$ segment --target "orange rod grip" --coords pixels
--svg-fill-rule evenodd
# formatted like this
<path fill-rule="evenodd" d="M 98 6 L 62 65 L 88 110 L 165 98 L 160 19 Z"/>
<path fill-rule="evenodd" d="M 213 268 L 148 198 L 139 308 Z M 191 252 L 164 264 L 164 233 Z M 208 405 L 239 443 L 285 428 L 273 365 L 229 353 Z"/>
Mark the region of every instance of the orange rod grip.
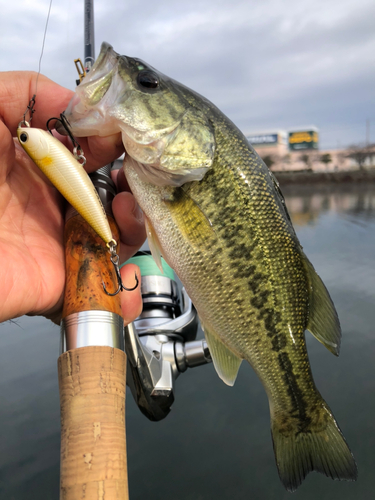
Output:
<path fill-rule="evenodd" d="M 104 282 L 108 291 L 112 294 L 118 287 L 116 276 L 113 265 L 110 259 L 110 254 L 104 242 L 86 222 L 80 215 L 76 215 L 67 221 L 65 228 L 66 281 L 63 312 L 63 318 L 73 313 L 90 310 L 102 310 L 116 313 L 121 316 L 120 296 L 111 297 L 104 292 L 102 282 Z M 119 243 L 119 235 L 117 227 L 113 219 L 109 217 L 110 225 L 114 239 Z M 120 251 L 118 245 L 116 253 Z"/>

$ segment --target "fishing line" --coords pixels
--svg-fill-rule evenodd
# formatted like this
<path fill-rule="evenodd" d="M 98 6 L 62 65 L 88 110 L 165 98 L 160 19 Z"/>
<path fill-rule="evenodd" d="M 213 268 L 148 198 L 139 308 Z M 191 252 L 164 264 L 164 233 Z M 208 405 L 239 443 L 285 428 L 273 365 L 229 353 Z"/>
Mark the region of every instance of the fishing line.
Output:
<path fill-rule="evenodd" d="M 37 91 L 38 83 L 39 76 L 41 72 L 41 64 L 43 55 L 47 31 L 50 15 L 53 0 L 50 0 L 46 23 L 43 38 L 41 53 L 39 60 L 39 64 L 35 87 L 35 92 L 30 100 L 28 105 L 23 116 L 23 118 L 19 125 L 19 126 L 24 125 L 25 127 L 30 126 L 35 109 L 34 109 Z M 26 116 L 29 111 L 30 115 L 30 118 L 28 122 L 26 120 Z"/>
<path fill-rule="evenodd" d="M 41 72 L 41 63 L 44 51 L 45 42 L 46 38 L 47 31 L 50 15 L 52 4 L 53 0 L 50 0 L 49 9 L 48 11 L 46 23 L 44 33 L 42 45 L 41 55 L 40 55 L 38 72 L 36 82 L 35 94 L 36 96 L 39 76 Z"/>

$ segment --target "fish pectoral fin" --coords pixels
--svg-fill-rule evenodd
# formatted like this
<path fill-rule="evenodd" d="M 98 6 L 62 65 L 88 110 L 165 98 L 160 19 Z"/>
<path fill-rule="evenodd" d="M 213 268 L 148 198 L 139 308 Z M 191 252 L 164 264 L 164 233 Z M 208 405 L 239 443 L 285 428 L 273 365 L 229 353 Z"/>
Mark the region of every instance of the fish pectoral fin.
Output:
<path fill-rule="evenodd" d="M 233 386 L 237 376 L 242 360 L 226 347 L 220 339 L 214 334 L 210 333 L 206 327 L 201 322 L 205 335 L 206 340 L 208 345 L 215 369 L 221 379 L 229 386 Z"/>
<path fill-rule="evenodd" d="M 318 341 L 319 341 L 331 352 L 337 356 L 339 355 L 341 336 L 341 330 L 337 312 L 330 296 L 324 284 L 307 258 L 304 255 L 304 263 L 307 275 L 309 286 L 309 316 L 306 329 L 310 331 Z"/>
<path fill-rule="evenodd" d="M 147 217 L 144 214 L 145 225 L 148 242 L 151 253 L 154 260 L 163 275 L 165 270 L 163 270 L 161 258 L 162 256 L 160 243 L 153 227 Z"/>
<path fill-rule="evenodd" d="M 168 207 L 171 215 L 184 237 L 185 241 L 195 248 L 201 248 L 207 245 L 218 244 L 218 239 L 215 231 L 209 219 L 196 201 L 181 187 L 174 190 L 174 194 L 172 199 L 164 200 Z"/>

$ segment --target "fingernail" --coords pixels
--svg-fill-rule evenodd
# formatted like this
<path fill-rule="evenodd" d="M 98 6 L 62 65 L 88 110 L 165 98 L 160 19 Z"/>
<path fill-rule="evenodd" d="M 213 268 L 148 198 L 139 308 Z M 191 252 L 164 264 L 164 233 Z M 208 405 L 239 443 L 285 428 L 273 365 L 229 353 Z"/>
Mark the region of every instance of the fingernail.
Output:
<path fill-rule="evenodd" d="M 135 205 L 135 209 L 133 210 L 133 214 L 138 221 L 142 224 L 144 223 L 144 217 L 142 209 L 141 209 L 137 203 Z"/>
<path fill-rule="evenodd" d="M 138 286 L 137 288 L 139 293 L 139 295 L 142 299 L 141 284 L 141 280 L 140 269 L 139 271 Z"/>

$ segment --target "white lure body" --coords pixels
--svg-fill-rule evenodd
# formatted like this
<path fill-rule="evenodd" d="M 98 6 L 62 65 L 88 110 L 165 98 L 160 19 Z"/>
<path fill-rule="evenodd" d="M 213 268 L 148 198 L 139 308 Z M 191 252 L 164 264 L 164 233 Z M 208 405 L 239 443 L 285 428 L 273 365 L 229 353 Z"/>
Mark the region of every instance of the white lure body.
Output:
<path fill-rule="evenodd" d="M 104 241 L 107 244 L 113 240 L 112 234 L 106 214 L 100 199 L 87 173 L 82 166 L 65 146 L 48 132 L 35 128 L 18 127 L 17 134 L 19 142 L 25 151 L 58 190 L 65 198 L 89 224 Z"/>

